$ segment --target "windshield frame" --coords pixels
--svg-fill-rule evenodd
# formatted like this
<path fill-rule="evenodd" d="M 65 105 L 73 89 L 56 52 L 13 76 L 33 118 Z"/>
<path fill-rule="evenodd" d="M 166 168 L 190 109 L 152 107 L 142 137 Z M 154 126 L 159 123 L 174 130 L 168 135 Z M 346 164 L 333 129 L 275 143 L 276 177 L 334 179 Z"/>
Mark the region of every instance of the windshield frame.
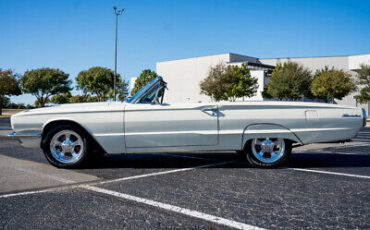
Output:
<path fill-rule="evenodd" d="M 131 97 L 126 100 L 127 103 L 138 104 L 142 97 L 144 97 L 151 89 L 155 87 L 159 84 L 160 85 L 159 90 L 166 87 L 166 83 L 164 82 L 162 77 L 158 76 L 143 87 Z M 156 98 L 153 98 L 155 99 L 151 102 L 156 101 Z M 158 92 L 156 96 L 157 98 L 158 94 Z M 162 100 L 163 102 L 163 97 Z"/>

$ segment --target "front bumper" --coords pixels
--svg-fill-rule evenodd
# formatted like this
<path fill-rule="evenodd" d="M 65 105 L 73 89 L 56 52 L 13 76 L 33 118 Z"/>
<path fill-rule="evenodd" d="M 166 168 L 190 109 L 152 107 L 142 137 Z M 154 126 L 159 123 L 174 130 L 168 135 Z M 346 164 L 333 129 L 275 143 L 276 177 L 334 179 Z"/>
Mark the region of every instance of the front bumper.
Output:
<path fill-rule="evenodd" d="M 7 136 L 11 138 L 16 139 L 21 143 L 21 145 L 27 148 L 38 148 L 40 147 L 41 139 L 41 133 L 34 133 L 36 132 L 30 133 L 21 133 L 11 132 L 13 133 L 9 133 Z"/>

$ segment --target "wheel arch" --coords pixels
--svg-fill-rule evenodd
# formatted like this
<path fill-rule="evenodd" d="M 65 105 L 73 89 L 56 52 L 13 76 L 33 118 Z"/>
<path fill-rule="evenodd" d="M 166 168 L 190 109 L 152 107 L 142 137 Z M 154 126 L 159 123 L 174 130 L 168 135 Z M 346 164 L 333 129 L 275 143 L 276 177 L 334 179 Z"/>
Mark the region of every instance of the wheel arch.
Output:
<path fill-rule="evenodd" d="M 69 119 L 57 119 L 55 120 L 51 120 L 45 123 L 42 129 L 40 146 L 42 149 L 43 143 L 43 141 L 49 131 L 55 127 L 59 125 L 65 125 L 67 124 L 75 126 L 81 129 L 89 137 L 94 146 L 98 148 L 98 151 L 102 151 L 102 152 L 106 153 L 105 149 L 99 144 L 91 133 L 87 129 L 77 122 L 73 120 Z"/>
<path fill-rule="evenodd" d="M 289 129 L 281 125 L 272 123 L 257 123 L 255 124 L 251 124 L 245 127 L 243 131 L 241 143 L 241 149 L 244 149 L 248 143 L 250 141 L 255 138 L 262 138 L 266 137 L 275 138 L 280 138 L 288 140 L 292 142 L 292 143 L 296 143 L 303 144 L 299 137 Z"/>

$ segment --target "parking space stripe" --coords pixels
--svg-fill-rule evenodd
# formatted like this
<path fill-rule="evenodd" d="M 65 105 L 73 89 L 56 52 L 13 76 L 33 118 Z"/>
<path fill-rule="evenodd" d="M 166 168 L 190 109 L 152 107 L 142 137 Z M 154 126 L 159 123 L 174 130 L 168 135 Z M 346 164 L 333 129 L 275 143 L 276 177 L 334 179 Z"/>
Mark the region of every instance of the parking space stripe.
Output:
<path fill-rule="evenodd" d="M 193 156 L 189 156 L 176 154 L 169 153 L 165 153 L 163 154 L 157 154 L 155 155 L 164 156 L 178 158 L 184 158 L 195 159 L 202 160 L 213 161 L 217 161 L 217 160 L 210 158 L 197 157 Z"/>
<path fill-rule="evenodd" d="M 353 152 L 337 152 L 333 150 L 334 151 L 325 151 L 320 150 L 316 151 L 308 151 L 296 152 L 299 153 L 321 153 L 326 154 L 343 155 L 354 155 L 365 156 L 370 155 L 370 153 Z"/>
<path fill-rule="evenodd" d="M 297 171 L 299 171 L 315 173 L 325 174 L 341 176 L 352 177 L 357 178 L 370 179 L 370 176 L 361 175 L 353 174 L 342 173 L 326 171 L 316 170 L 309 169 L 295 168 L 283 168 L 286 169 Z"/>
<path fill-rule="evenodd" d="M 198 166 L 187 168 L 172 170 L 165 171 L 154 173 L 140 175 L 121 178 L 106 181 L 96 182 L 87 182 L 87 184 L 97 185 L 98 184 L 103 184 L 121 181 L 130 180 L 147 177 L 167 174 L 186 171 L 193 170 L 199 168 L 205 168 L 217 166 L 224 165 L 231 163 L 234 163 L 234 161 L 226 161 L 228 162 L 223 162 L 217 163 Z M 35 190 L 31 191 L 19 192 L 7 194 L 0 195 L 0 198 L 5 198 L 17 196 L 28 195 L 40 193 L 50 192 L 58 190 L 65 189 L 77 188 L 83 186 L 80 184 L 76 184 L 78 185 L 68 185 L 62 188 L 62 187 L 43 189 Z M 60 181 L 64 180 L 64 184 L 65 183 L 69 184 L 70 183 L 74 181 L 67 180 L 57 177 L 52 176 L 48 178 Z M 40 176 L 45 176 L 45 175 L 38 173 L 36 173 Z"/>
<path fill-rule="evenodd" d="M 178 169 L 165 171 L 153 173 L 138 175 L 127 177 L 120 178 L 109 180 L 98 182 L 95 184 L 103 184 L 116 182 L 130 180 L 148 177 L 161 175 L 174 173 L 187 171 L 196 169 L 201 168 L 207 168 L 211 167 L 224 165 L 232 163 L 234 163 L 234 161 L 226 161 L 228 162 L 223 162 L 211 164 L 204 165 L 187 168 Z"/>
<path fill-rule="evenodd" d="M 179 207 L 172 205 L 151 200 L 126 194 L 113 191 L 93 186 L 85 185 L 82 187 L 88 190 L 120 198 L 151 206 L 173 212 L 188 216 L 221 225 L 231 227 L 236 229 L 255 230 L 259 230 L 263 229 L 256 226 L 250 225 L 243 223 L 208 214 L 197 211 Z"/>
<path fill-rule="evenodd" d="M 363 147 L 365 147 L 369 146 L 370 148 L 370 144 L 356 144 L 358 145 L 354 144 L 356 145 L 350 145 L 338 146 L 322 147 L 323 148 L 333 148 L 337 149 L 346 148 Z"/>
<path fill-rule="evenodd" d="M 16 196 L 29 195 L 34 194 L 43 193 L 56 190 L 55 188 L 51 189 L 47 189 L 32 191 L 21 192 L 9 194 L 0 195 L 0 198 L 7 198 Z"/>

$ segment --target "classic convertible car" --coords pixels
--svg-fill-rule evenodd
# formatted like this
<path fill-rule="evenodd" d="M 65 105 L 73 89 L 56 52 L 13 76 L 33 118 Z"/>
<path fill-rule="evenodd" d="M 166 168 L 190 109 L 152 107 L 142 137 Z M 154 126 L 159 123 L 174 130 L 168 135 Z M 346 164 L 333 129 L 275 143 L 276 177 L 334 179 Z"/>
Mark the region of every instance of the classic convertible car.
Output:
<path fill-rule="evenodd" d="M 274 167 L 280 165 L 289 157 L 293 145 L 301 145 L 318 142 L 327 142 L 344 141 L 353 138 L 365 123 L 366 111 L 358 108 L 330 104 L 316 103 L 271 101 L 257 102 L 239 102 L 167 104 L 163 102 L 166 84 L 161 77 L 157 77 L 136 93 L 133 97 L 123 102 L 113 102 L 70 104 L 24 111 L 11 116 L 11 124 L 14 132 L 8 135 L 18 138 L 25 147 L 41 147 L 48 161 L 56 167 L 70 168 L 80 166 L 95 154 L 106 153 L 144 153 L 198 151 L 238 151 L 251 165 L 261 167 Z"/>

